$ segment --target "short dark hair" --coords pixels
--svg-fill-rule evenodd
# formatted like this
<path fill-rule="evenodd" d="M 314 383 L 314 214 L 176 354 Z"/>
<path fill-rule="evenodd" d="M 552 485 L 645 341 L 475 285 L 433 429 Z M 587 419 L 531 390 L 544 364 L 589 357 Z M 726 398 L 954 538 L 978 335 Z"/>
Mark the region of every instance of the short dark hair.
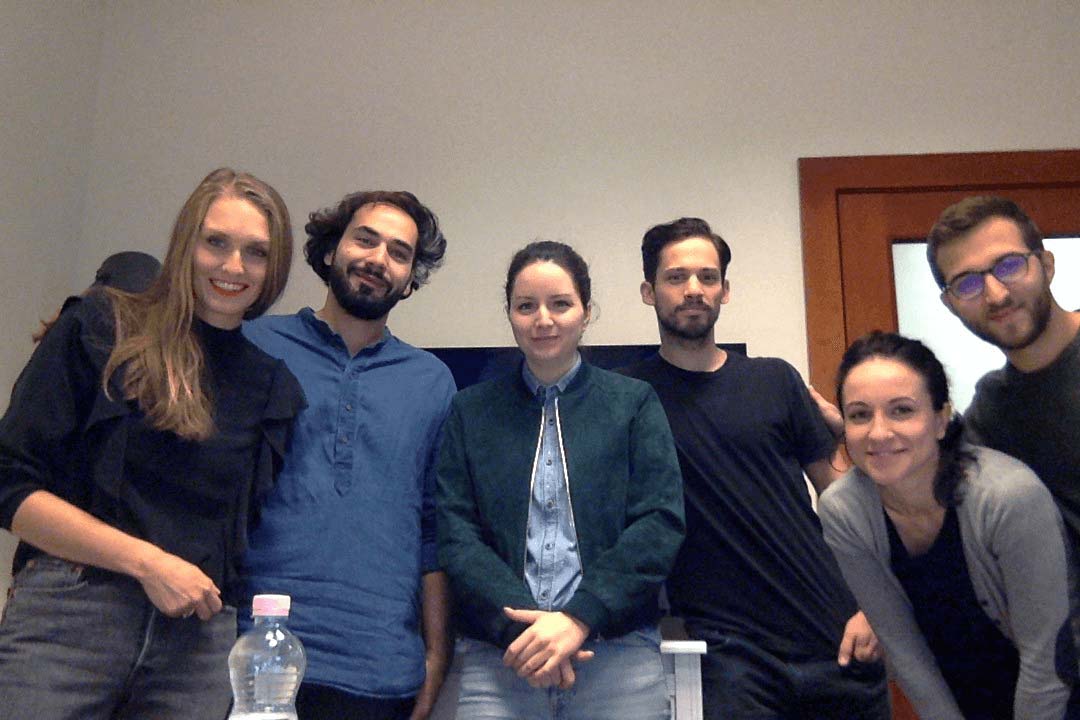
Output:
<path fill-rule="evenodd" d="M 933 352 L 920 341 L 897 334 L 875 330 L 855 340 L 844 353 L 837 372 L 836 395 L 839 406 L 843 408 L 843 386 L 850 372 L 865 361 L 878 357 L 897 361 L 911 369 L 923 379 L 931 399 L 933 410 L 940 412 L 949 401 L 948 381 L 944 367 Z M 975 456 L 963 445 L 963 423 L 960 415 L 954 414 L 949 423 L 945 435 L 939 442 L 940 455 L 938 468 L 933 487 L 935 499 L 944 507 L 956 506 L 961 502 L 960 486 L 969 465 L 975 461 Z"/>
<path fill-rule="evenodd" d="M 1000 217 L 1014 221 L 1020 228 L 1025 244 L 1030 251 L 1043 251 L 1043 237 L 1037 226 L 1023 210 L 1014 202 L 1008 199 L 996 196 L 971 196 L 952 205 L 944 210 L 932 228 L 927 238 L 927 257 L 933 277 L 941 289 L 945 289 L 946 281 L 936 259 L 940 248 L 966 235 L 983 222 L 994 217 Z"/>
<path fill-rule="evenodd" d="M 414 291 L 426 283 L 431 275 L 442 263 L 446 248 L 446 240 L 439 228 L 437 217 L 411 193 L 406 191 L 363 191 L 347 195 L 337 205 L 311 213 L 305 228 L 308 237 L 303 252 L 308 263 L 324 283 L 328 284 L 330 268 L 325 263 L 325 256 L 334 251 L 357 210 L 366 205 L 381 204 L 394 206 L 407 214 L 417 224 L 418 236 L 412 267 L 411 286 Z"/>
<path fill-rule="evenodd" d="M 145 291 L 157 277 L 161 270 L 161 263 L 153 256 L 141 251 L 123 251 L 111 255 L 106 258 L 96 272 L 93 286 L 105 286 L 131 293 L 139 293 Z"/>
<path fill-rule="evenodd" d="M 716 248 L 720 262 L 721 279 L 726 278 L 726 271 L 731 261 L 731 251 L 725 240 L 718 234 L 714 233 L 707 222 L 699 218 L 684 217 L 665 224 L 659 224 L 649 229 L 644 235 L 641 247 L 644 279 L 653 285 L 655 281 L 661 252 L 667 245 L 690 238 L 700 237 L 711 241 Z"/>
<path fill-rule="evenodd" d="M 573 283 L 583 306 L 588 310 L 591 300 L 591 283 L 587 262 L 570 246 L 561 242 L 543 240 L 532 242 L 515 253 L 508 268 L 506 282 L 504 287 L 507 305 L 509 308 L 514 283 L 519 273 L 526 267 L 536 262 L 548 261 L 554 263 L 567 272 Z"/>

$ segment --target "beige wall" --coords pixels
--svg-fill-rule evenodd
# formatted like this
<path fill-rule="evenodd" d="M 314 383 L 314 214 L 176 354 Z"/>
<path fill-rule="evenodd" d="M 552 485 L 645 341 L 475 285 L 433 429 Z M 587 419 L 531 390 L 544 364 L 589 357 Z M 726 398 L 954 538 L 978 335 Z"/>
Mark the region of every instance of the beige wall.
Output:
<path fill-rule="evenodd" d="M 3 303 L 0 323 L 0 408 L 6 407 L 9 390 L 31 351 L 30 336 L 41 318 L 50 317 L 66 294 L 93 279 L 78 264 L 84 240 L 82 229 L 86 216 L 84 203 L 91 152 L 93 107 L 104 16 L 100 2 L 39 2 L 0 0 L 0 151 L 0 285 Z M 0 531 L 0 605 L 8 588 L 8 559 L 14 546 L 11 536 Z"/>
<path fill-rule="evenodd" d="M 748 343 L 751 354 L 781 355 L 806 370 L 796 165 L 799 156 L 1080 147 L 1079 5 L 1075 3 L 960 0 L 951 3 L 835 2 L 491 2 L 123 2 L 4 2 L 2 164 L 0 269 L 8 309 L 0 321 L 9 341 L 0 360 L 6 389 L 30 351 L 24 338 L 65 293 L 81 289 L 104 254 L 126 247 L 161 252 L 169 226 L 184 197 L 208 169 L 226 163 L 252 170 L 281 189 L 301 230 L 306 213 L 356 188 L 411 188 L 441 216 L 450 244 L 446 265 L 422 291 L 395 310 L 391 326 L 402 337 L 421 346 L 510 343 L 498 288 L 513 249 L 538 236 L 570 241 L 592 262 L 598 317 L 585 339 L 594 343 L 653 341 L 655 322 L 636 297 L 640 274 L 637 244 L 647 226 L 689 213 L 711 220 L 733 245 L 733 300 L 720 317 L 721 338 Z M 321 302 L 323 289 L 299 260 L 279 312 Z"/>
<path fill-rule="evenodd" d="M 30 352 L 29 338 L 40 317 L 51 315 L 62 298 L 80 279 L 79 257 L 82 244 L 82 228 L 87 216 L 83 200 L 86 193 L 92 135 L 92 123 L 103 15 L 99 3 L 37 3 L 0 0 L 0 98 L 0 276 L 4 310 L 0 315 L 0 332 L 7 342 L 0 344 L 0 383 L 4 405 L 10 387 Z"/>

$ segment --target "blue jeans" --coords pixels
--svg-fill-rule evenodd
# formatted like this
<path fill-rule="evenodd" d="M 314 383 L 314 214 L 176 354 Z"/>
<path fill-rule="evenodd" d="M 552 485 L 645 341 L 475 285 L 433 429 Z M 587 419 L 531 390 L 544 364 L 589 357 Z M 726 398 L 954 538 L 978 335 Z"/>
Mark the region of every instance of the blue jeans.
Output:
<path fill-rule="evenodd" d="M 835 659 L 800 662 L 787 662 L 742 639 L 730 636 L 701 637 L 708 642 L 708 653 L 702 660 L 703 709 L 706 720 L 799 720 L 806 717 L 821 720 L 890 720 L 890 706 L 883 663 L 852 663 L 846 667 L 839 666 Z"/>
<path fill-rule="evenodd" d="M 457 713 L 458 720 L 667 720 L 670 716 L 670 691 L 659 651 L 659 633 L 653 629 L 610 639 L 587 642 L 582 648 L 595 651 L 595 658 L 575 665 L 576 683 L 569 690 L 533 688 L 502 662 L 503 650 L 491 644 L 467 638 L 458 640 L 456 651 L 461 663 L 461 683 Z"/>
<path fill-rule="evenodd" d="M 196 618 L 174 619 L 159 614 L 135 579 L 42 555 L 34 558 L 15 576 L 0 627 L 0 710 L 5 717 L 44 720 L 129 720 L 152 718 L 156 720 L 220 720 L 226 717 L 231 700 L 227 658 L 236 635 L 236 611 L 229 607 L 205 623 Z"/>

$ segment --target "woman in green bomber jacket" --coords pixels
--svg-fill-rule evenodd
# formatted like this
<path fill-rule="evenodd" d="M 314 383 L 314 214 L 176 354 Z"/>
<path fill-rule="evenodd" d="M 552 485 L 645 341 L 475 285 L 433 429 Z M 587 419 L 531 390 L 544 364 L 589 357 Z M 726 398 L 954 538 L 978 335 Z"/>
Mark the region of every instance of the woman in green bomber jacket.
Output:
<path fill-rule="evenodd" d="M 586 262 L 566 244 L 541 240 L 517 252 L 510 265 L 505 288 L 508 317 L 525 362 L 507 376 L 465 389 L 456 396 L 446 425 L 438 471 L 439 557 L 455 593 L 462 675 L 457 717 L 524 718 L 668 718 L 668 691 L 659 653 L 657 593 L 672 565 L 685 532 L 681 477 L 670 429 L 658 398 L 647 384 L 582 363 L 577 347 L 590 316 L 590 281 Z"/>

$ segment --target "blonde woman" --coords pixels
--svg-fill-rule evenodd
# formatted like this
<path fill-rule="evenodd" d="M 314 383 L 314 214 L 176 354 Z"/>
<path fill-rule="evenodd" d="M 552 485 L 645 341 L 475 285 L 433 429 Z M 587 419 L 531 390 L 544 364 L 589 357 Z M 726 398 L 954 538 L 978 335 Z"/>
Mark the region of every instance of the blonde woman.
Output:
<path fill-rule="evenodd" d="M 175 223 L 160 277 L 141 295 L 112 290 L 92 293 L 58 317 L 24 369 L 0 426 L 0 522 L 21 540 L 14 561 L 15 578 L 0 628 L 0 705 L 9 718 L 222 718 L 230 701 L 226 658 L 235 636 L 236 565 L 260 496 L 272 483 L 293 417 L 303 404 L 302 392 L 283 364 L 262 353 L 240 335 L 241 320 L 262 314 L 283 291 L 291 260 L 291 227 L 286 207 L 275 189 L 251 175 L 220 168 L 205 178 L 184 205 Z"/>

